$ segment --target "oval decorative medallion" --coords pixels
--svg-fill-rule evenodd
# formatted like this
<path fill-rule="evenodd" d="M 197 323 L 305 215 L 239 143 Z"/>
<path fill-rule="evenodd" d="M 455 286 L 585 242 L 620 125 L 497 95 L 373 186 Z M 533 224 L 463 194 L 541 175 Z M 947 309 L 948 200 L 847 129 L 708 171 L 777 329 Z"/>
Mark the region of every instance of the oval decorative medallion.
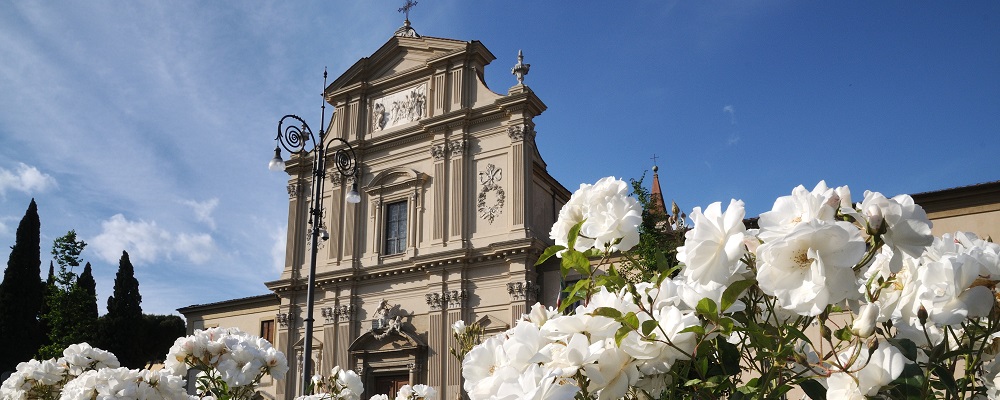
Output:
<path fill-rule="evenodd" d="M 502 178 L 502 170 L 493 164 L 488 164 L 486 170 L 479 172 L 479 178 L 482 188 L 478 196 L 477 207 L 480 217 L 491 223 L 501 214 L 505 199 L 505 192 L 498 183 Z M 495 193 L 495 200 L 492 205 L 487 206 L 487 201 L 490 193 Z"/>

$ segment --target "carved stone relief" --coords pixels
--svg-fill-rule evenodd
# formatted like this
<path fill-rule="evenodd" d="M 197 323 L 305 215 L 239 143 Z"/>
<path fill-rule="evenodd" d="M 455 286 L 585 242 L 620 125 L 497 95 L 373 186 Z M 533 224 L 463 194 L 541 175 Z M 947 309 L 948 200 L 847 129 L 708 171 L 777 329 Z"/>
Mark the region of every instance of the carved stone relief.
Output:
<path fill-rule="evenodd" d="M 447 151 L 450 156 L 462 156 L 464 152 L 467 143 L 463 140 L 459 140 L 457 141 L 452 141 L 448 142 L 447 147 Z"/>
<path fill-rule="evenodd" d="M 444 292 L 444 297 L 447 303 L 449 309 L 461 308 L 464 304 L 467 297 L 466 290 L 455 290 L 453 291 L 448 291 Z"/>
<path fill-rule="evenodd" d="M 371 109 L 372 127 L 373 132 L 379 131 L 422 119 L 425 115 L 426 97 L 426 83 L 409 89 L 387 95 L 373 101 Z"/>
<path fill-rule="evenodd" d="M 508 126 L 508 134 L 512 141 L 516 141 L 523 140 L 524 134 L 524 128 L 520 125 Z"/>
<path fill-rule="evenodd" d="M 479 172 L 479 180 L 482 187 L 478 195 L 477 202 L 477 210 L 481 218 L 491 223 L 501 214 L 505 201 L 505 192 L 498 182 L 502 179 L 502 169 L 498 168 L 493 164 L 488 164 L 486 170 Z M 487 201 L 490 193 L 494 193 L 495 200 L 491 202 Z"/>
<path fill-rule="evenodd" d="M 426 300 L 431 309 L 435 311 L 447 308 L 449 309 L 460 308 L 463 306 L 468 296 L 467 292 L 464 290 L 458 290 L 438 292 L 432 292 L 425 295 Z"/>
<path fill-rule="evenodd" d="M 445 156 L 445 149 L 443 145 L 439 144 L 431 146 L 431 153 L 432 157 L 436 160 L 442 160 Z"/>
<path fill-rule="evenodd" d="M 294 199 L 303 194 L 305 189 L 305 185 L 300 183 L 292 183 L 287 185 L 287 189 L 288 193 L 290 199 Z"/>
<path fill-rule="evenodd" d="M 525 139 L 534 137 L 534 133 L 531 128 L 525 125 L 512 125 L 507 128 L 508 135 L 512 141 L 520 141 Z"/>
<path fill-rule="evenodd" d="M 400 334 L 401 324 L 401 317 L 398 311 L 398 305 L 389 305 L 387 300 L 382 299 L 378 308 L 375 312 L 372 319 L 370 331 L 375 339 L 380 340 L 393 333 Z"/>
<path fill-rule="evenodd" d="M 508 292 L 512 301 L 535 301 L 540 288 L 537 284 L 529 281 L 523 281 L 521 282 L 510 282 L 507 284 Z"/>
<path fill-rule="evenodd" d="M 433 292 L 431 293 L 427 293 L 425 296 L 427 304 L 429 305 L 431 310 L 442 310 L 442 297 L 441 293 Z"/>
<path fill-rule="evenodd" d="M 347 322 L 353 319 L 354 310 L 354 305 L 352 304 L 350 305 L 341 305 L 338 307 L 334 308 L 334 314 L 336 315 L 339 322 Z"/>
<path fill-rule="evenodd" d="M 322 315 L 325 319 L 326 323 L 344 322 L 351 321 L 354 309 L 354 305 L 341 305 L 334 307 L 326 307 L 321 309 Z"/>
<path fill-rule="evenodd" d="M 326 323 L 334 323 L 335 321 L 335 317 L 333 308 L 329 307 L 323 307 L 325 308 L 321 308 L 321 313 L 324 318 Z"/>

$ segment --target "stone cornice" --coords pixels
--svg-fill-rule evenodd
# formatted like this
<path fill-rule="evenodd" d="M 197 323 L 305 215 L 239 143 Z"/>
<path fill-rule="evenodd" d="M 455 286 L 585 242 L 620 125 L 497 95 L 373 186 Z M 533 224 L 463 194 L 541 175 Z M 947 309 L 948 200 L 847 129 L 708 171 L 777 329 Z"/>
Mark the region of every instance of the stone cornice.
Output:
<path fill-rule="evenodd" d="M 513 93 L 495 100 L 495 105 L 506 111 L 517 111 L 524 110 L 531 116 L 536 116 L 545 111 L 547 107 L 531 90 L 524 86 L 525 90 L 518 93 Z"/>
<path fill-rule="evenodd" d="M 1000 209 L 1000 181 L 979 184 L 911 195 L 915 202 L 923 208 L 929 214 L 938 214 L 934 217 L 942 217 L 968 214 L 972 213 L 992 211 Z"/>
<path fill-rule="evenodd" d="M 425 130 L 417 124 L 400 130 L 394 131 L 386 135 L 381 135 L 374 139 L 370 140 L 366 143 L 365 152 L 376 153 L 385 149 L 401 147 L 414 143 L 429 140 Z"/>
<path fill-rule="evenodd" d="M 526 238 L 491 244 L 487 247 L 474 251 L 465 249 L 427 254 L 410 260 L 363 268 L 358 270 L 350 269 L 320 272 L 316 274 L 316 288 L 340 285 L 369 280 L 400 277 L 411 274 L 422 273 L 432 269 L 449 269 L 466 265 L 472 262 L 480 262 L 494 260 L 513 260 L 524 259 L 541 254 L 546 246 L 540 240 L 532 238 Z M 276 293 L 307 289 L 304 280 L 292 279 L 281 279 L 275 281 L 265 282 L 266 287 Z"/>

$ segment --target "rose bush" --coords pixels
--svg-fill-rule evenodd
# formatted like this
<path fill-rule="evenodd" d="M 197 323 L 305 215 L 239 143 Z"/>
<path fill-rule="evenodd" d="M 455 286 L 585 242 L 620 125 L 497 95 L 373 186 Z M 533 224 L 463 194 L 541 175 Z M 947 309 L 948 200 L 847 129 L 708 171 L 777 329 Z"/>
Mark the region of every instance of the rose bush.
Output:
<path fill-rule="evenodd" d="M 507 332 L 486 339 L 463 355 L 464 388 L 471 399 L 776 398 L 798 389 L 810 398 L 998 398 L 1000 377 L 1000 313 L 995 309 L 1000 271 L 1000 246 L 963 231 L 933 239 L 926 213 L 907 195 L 891 197 L 867 190 L 862 201 L 854 204 L 849 187 L 830 188 L 822 181 L 811 190 L 799 186 L 759 217 L 759 229 L 746 229 L 744 202 L 716 203 L 690 213 L 694 225 L 677 251 L 678 266 L 661 265 L 649 281 L 635 283 L 621 277 L 611 259 L 633 262 L 628 249 L 637 242 L 639 219 L 621 181 L 609 177 L 575 191 L 550 232 L 555 243 L 539 257 L 539 264 L 556 255 L 560 260 L 562 275 L 579 281 L 562 292 L 559 310 L 537 304 Z"/>
<path fill-rule="evenodd" d="M 41 361 L 35 360 L 19 363 L 16 370 L 0 387 L 0 398 L 5 400 L 44 399 L 82 400 L 87 399 L 192 399 L 208 398 L 223 399 L 251 399 L 256 393 L 256 386 L 265 375 L 270 375 L 276 379 L 282 379 L 288 368 L 286 357 L 265 340 L 245 333 L 235 328 L 212 328 L 205 330 L 197 330 L 193 335 L 177 339 L 165 358 L 165 368 L 156 371 L 121 368 L 117 358 L 111 353 L 83 343 L 72 345 L 65 349 L 61 358 Z M 186 389 L 187 370 L 198 369 L 198 395 L 188 395 Z"/>
<path fill-rule="evenodd" d="M 330 376 L 324 376 L 318 375 L 313 377 L 309 395 L 296 397 L 295 400 L 359 400 L 364 390 L 361 379 L 354 371 L 343 369 L 338 366 L 332 369 Z M 413 385 L 406 384 L 398 389 L 395 400 L 436 400 L 436 390 L 429 386 L 421 384 Z M 382 394 L 377 394 L 370 397 L 369 400 L 393 400 L 389 396 Z M 465 327 L 463 322 L 463 332 Z"/>
<path fill-rule="evenodd" d="M 296 397 L 297 400 L 359 400 L 364 390 L 361 378 L 352 370 L 343 369 L 339 366 L 335 366 L 331 371 L 330 376 L 325 376 L 317 375 L 313 376 L 310 389 L 310 395 Z"/>

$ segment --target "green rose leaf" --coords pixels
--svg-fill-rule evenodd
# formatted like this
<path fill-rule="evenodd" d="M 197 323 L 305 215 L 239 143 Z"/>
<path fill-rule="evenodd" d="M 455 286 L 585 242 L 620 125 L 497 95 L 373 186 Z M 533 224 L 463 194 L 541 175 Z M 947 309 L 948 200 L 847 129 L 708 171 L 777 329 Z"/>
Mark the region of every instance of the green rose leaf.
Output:
<path fill-rule="evenodd" d="M 713 321 L 717 319 L 718 313 L 718 309 L 716 303 L 712 299 L 708 298 L 704 298 L 699 301 L 696 307 L 696 312 L 701 315 Z"/>
<path fill-rule="evenodd" d="M 560 251 L 567 249 L 565 246 L 557 245 L 547 247 L 534 265 L 536 266 L 541 264 L 548 260 L 551 257 L 556 254 Z"/>
<path fill-rule="evenodd" d="M 611 307 L 599 307 L 592 312 L 591 315 L 598 316 L 602 316 L 610 318 L 617 320 L 622 317 L 622 313 L 618 309 Z"/>
<path fill-rule="evenodd" d="M 752 278 L 735 282 L 728 287 L 723 293 L 721 300 L 721 310 L 724 312 L 734 304 L 745 290 L 758 282 Z"/>
<path fill-rule="evenodd" d="M 586 219 L 584 219 L 577 223 L 569 230 L 567 240 L 567 248 L 571 249 L 575 248 L 575 244 L 578 238 L 581 227 L 585 223 Z"/>

